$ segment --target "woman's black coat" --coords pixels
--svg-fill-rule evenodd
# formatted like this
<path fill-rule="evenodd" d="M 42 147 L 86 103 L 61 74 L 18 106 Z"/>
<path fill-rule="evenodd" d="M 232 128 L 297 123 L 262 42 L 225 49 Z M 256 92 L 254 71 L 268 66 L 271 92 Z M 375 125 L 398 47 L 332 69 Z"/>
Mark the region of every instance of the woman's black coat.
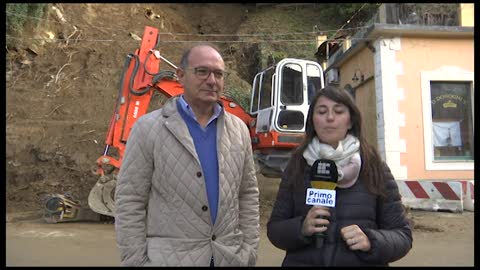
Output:
<path fill-rule="evenodd" d="M 373 265 L 384 266 L 405 256 L 412 247 L 412 232 L 403 207 L 397 185 L 387 165 L 384 163 L 384 175 L 387 198 L 383 199 L 369 192 L 360 177 L 352 187 L 343 189 L 336 187 L 336 206 L 330 209 L 330 220 L 323 245 L 320 249 L 315 249 L 315 243 L 312 237 L 304 237 L 301 233 L 301 228 L 306 215 L 311 206 L 305 204 L 307 187 L 311 187 L 308 170 L 309 166 L 305 163 L 304 188 L 295 190 L 290 188 L 287 177 L 288 171 L 284 173 L 270 219 L 267 225 L 267 234 L 270 241 L 278 248 L 287 251 L 282 266 L 360 266 Z M 356 223 L 368 237 L 371 243 L 371 250 L 367 252 L 350 250 L 340 233 L 341 228 Z"/>

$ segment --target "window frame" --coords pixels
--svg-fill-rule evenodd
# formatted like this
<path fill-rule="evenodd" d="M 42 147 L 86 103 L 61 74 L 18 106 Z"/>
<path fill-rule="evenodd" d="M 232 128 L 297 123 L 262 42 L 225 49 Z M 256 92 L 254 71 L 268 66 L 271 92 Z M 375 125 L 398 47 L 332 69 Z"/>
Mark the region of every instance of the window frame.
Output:
<path fill-rule="evenodd" d="M 433 131 L 431 101 L 431 82 L 469 82 L 471 85 L 470 91 L 472 114 L 472 126 L 474 132 L 474 72 L 465 71 L 454 67 L 450 67 L 435 71 L 421 71 L 421 78 L 422 101 L 423 123 L 424 145 L 425 169 L 433 171 L 442 170 L 474 170 L 474 160 L 469 161 L 461 160 L 434 160 Z"/>

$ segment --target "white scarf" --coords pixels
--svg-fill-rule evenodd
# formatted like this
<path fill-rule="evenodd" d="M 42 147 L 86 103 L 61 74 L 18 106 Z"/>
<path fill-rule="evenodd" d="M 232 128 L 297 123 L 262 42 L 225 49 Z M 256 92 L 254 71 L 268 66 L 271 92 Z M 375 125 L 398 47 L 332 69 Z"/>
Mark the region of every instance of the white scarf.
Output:
<path fill-rule="evenodd" d="M 347 164 L 354 155 L 358 155 L 357 159 L 360 159 L 359 154 L 360 141 L 354 136 L 347 134 L 344 140 L 339 141 L 337 148 L 335 149 L 330 145 L 319 142 L 318 137 L 314 137 L 307 147 L 303 153 L 303 156 L 306 160 L 309 165 L 312 166 L 316 159 L 330 159 L 336 162 L 339 175 L 338 186 L 342 188 L 341 182 L 344 173 L 341 169 L 341 167 Z M 353 185 L 352 182 L 349 186 Z"/>

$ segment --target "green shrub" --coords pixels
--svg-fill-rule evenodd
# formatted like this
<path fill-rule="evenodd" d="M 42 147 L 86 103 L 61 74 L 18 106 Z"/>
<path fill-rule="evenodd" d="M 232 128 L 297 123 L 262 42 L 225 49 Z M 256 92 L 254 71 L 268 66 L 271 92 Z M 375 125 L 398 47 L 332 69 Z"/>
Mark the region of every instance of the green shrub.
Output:
<path fill-rule="evenodd" d="M 7 38 L 6 43 L 7 47 L 22 47 L 27 43 L 29 43 L 17 38 L 24 34 L 22 33 L 35 31 L 39 25 L 43 22 L 42 17 L 44 16 L 45 12 L 44 13 L 45 7 L 49 4 L 40 4 L 18 3 L 10 3 L 6 5 L 6 30 Z"/>
<path fill-rule="evenodd" d="M 337 25 L 341 26 L 345 25 L 346 28 L 352 28 L 360 26 L 365 22 L 369 20 L 377 11 L 380 4 L 378 3 L 340 3 L 342 4 L 334 3 L 329 3 L 327 4 L 322 4 L 322 8 L 320 13 L 324 20 Z M 330 39 L 333 36 L 333 32 L 328 35 Z M 353 20 L 347 23 L 351 18 Z"/>
<path fill-rule="evenodd" d="M 237 88 L 232 86 L 233 87 L 228 87 L 225 91 L 225 96 L 227 96 L 231 98 L 236 102 L 247 112 L 249 112 L 250 108 L 250 93 L 248 92 L 243 91 Z"/>
<path fill-rule="evenodd" d="M 6 5 L 6 31 L 8 34 L 17 35 L 23 31 L 26 26 L 30 24 L 34 28 L 40 23 L 40 19 L 44 16 L 44 9 L 47 4 L 40 4 L 18 3 L 11 3 Z"/>
<path fill-rule="evenodd" d="M 6 32 L 10 34 L 13 34 L 20 33 L 23 28 L 24 25 L 27 17 L 26 18 L 28 11 L 28 4 L 7 4 L 6 7 Z"/>

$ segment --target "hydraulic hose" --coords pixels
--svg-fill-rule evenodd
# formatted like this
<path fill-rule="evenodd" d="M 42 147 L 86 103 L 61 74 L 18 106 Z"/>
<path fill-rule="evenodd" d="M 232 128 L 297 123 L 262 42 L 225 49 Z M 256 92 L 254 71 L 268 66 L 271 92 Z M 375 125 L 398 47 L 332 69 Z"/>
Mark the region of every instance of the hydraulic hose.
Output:
<path fill-rule="evenodd" d="M 135 59 L 135 63 L 133 71 L 131 75 L 129 83 L 130 93 L 134 94 L 132 95 L 140 96 L 146 93 L 150 90 L 150 86 L 146 87 L 145 89 L 141 91 L 137 91 L 134 89 L 133 88 L 134 79 L 138 71 L 139 65 L 139 56 L 134 54 L 132 54 L 133 58 Z"/>
<path fill-rule="evenodd" d="M 153 77 L 152 84 L 154 85 L 159 81 L 164 78 L 168 78 L 174 80 L 176 79 L 176 75 L 175 72 L 171 71 L 163 70 L 165 71 L 160 71 L 159 73 L 155 74 L 154 79 Z"/>

